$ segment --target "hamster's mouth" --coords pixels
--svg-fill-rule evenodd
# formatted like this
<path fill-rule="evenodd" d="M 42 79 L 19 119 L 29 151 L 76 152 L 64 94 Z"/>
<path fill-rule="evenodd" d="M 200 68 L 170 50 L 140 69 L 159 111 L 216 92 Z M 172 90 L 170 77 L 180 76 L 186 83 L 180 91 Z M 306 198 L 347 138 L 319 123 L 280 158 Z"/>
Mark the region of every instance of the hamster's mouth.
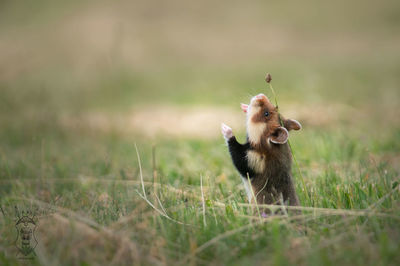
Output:
<path fill-rule="evenodd" d="M 251 99 L 251 103 L 257 100 L 261 100 L 266 99 L 268 98 L 263 94 L 262 93 L 255 96 Z"/>
<path fill-rule="evenodd" d="M 268 99 L 265 95 L 261 93 L 262 94 L 259 94 L 253 97 L 250 102 L 250 106 L 254 104 L 257 104 L 261 102 L 261 101 L 268 100 Z"/>

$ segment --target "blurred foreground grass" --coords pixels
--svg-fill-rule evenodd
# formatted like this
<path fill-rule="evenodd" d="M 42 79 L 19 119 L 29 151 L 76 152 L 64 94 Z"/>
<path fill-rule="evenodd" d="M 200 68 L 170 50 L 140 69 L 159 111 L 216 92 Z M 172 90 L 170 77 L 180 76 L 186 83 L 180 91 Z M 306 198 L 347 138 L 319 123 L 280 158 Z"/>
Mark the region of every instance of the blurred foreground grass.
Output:
<path fill-rule="evenodd" d="M 100 2 L 62 4 L 44 1 L 36 6 L 5 2 L 1 10 L 0 61 L 0 219 L 0 261 L 3 265 L 24 263 L 16 257 L 14 206 L 24 209 L 38 208 L 52 215 L 40 218 L 37 232 L 38 246 L 33 264 L 51 265 L 64 264 L 202 264 L 333 265 L 398 265 L 400 261 L 400 208 L 399 204 L 400 140 L 400 68 L 398 48 L 398 2 L 385 0 L 380 4 L 366 5 L 361 1 L 325 4 L 312 0 L 306 7 L 288 2 L 216 4 L 211 2 L 193 5 L 174 0 L 168 5 L 152 2 L 146 4 L 121 1 L 116 5 Z M 291 134 L 291 142 L 301 169 L 293 169 L 300 201 L 305 208 L 302 213 L 276 216 L 261 220 L 248 205 L 240 179 L 233 167 L 218 128 L 205 137 L 159 133 L 152 136 L 145 135 L 147 123 L 125 131 L 132 113 L 155 108 L 179 107 L 183 114 L 188 107 L 199 106 L 204 111 L 219 107 L 230 111 L 254 94 L 267 91 L 263 79 L 266 71 L 271 72 L 283 115 L 288 109 L 305 113 L 302 131 Z M 112 122 L 105 131 L 82 122 L 77 126 L 66 126 L 63 119 L 77 120 L 88 114 L 101 114 L 107 124 L 109 116 L 116 115 L 122 122 L 118 128 Z M 135 142 L 139 149 L 147 198 L 158 211 L 144 201 Z M 157 180 L 153 183 L 152 146 L 155 150 Z M 244 139 L 244 125 L 233 129 Z M 204 209 L 200 184 L 203 180 Z M 214 119 L 225 122 L 227 117 L 221 116 Z M 158 119 L 156 112 L 149 122 Z M 177 124 L 166 125 L 172 128 L 182 126 Z"/>

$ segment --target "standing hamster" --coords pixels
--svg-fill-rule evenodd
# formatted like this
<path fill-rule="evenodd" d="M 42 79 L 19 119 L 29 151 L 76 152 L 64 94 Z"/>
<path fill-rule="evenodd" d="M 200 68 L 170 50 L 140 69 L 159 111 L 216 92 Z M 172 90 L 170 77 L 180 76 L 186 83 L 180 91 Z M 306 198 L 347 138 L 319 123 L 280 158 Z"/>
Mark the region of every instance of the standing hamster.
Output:
<path fill-rule="evenodd" d="M 233 133 L 231 128 L 222 123 L 222 133 L 227 143 L 233 163 L 242 177 L 246 190 L 249 202 L 254 202 L 253 195 L 254 194 L 258 204 L 275 204 L 280 202 L 281 196 L 286 204 L 294 206 L 300 205 L 295 189 L 291 172 L 292 157 L 290 148 L 287 142 L 290 130 L 301 130 L 301 125 L 298 121 L 290 119 L 285 119 L 279 114 L 277 109 L 264 94 L 260 94 L 252 98 L 249 105 L 241 104 L 241 108 L 247 115 L 247 140 L 245 144 L 239 144 Z M 247 176 L 249 177 L 253 193 L 250 188 Z"/>

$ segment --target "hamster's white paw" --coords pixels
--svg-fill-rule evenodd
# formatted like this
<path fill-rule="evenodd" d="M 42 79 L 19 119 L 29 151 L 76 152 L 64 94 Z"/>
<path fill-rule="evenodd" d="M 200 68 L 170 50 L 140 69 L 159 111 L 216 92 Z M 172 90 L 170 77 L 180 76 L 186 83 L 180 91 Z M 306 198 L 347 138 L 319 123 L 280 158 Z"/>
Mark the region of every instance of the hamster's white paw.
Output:
<path fill-rule="evenodd" d="M 223 135 L 223 136 L 227 142 L 230 138 L 234 137 L 233 136 L 233 132 L 232 129 L 228 126 L 226 124 L 222 123 L 221 126 L 221 131 Z"/>

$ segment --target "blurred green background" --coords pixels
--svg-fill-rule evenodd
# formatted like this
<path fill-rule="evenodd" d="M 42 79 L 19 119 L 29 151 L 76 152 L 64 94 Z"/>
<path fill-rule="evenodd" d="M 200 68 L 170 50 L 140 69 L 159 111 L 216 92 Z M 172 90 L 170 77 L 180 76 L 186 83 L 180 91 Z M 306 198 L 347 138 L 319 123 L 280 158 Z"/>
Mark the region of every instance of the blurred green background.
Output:
<path fill-rule="evenodd" d="M 293 170 L 299 195 L 303 206 L 351 209 L 378 208 L 399 215 L 397 184 L 400 168 L 400 2 L 392 0 L 374 1 L 208 1 L 61 1 L 40 0 L 34 1 L 0 1 L 0 202 L 7 213 L 16 204 L 32 199 L 75 213 L 77 217 L 63 214 L 71 220 L 81 217 L 99 224 L 98 235 L 108 230 L 117 236 L 122 232 L 149 257 L 120 259 L 113 249 L 96 246 L 87 254 L 77 254 L 73 242 L 84 234 L 80 232 L 61 243 L 66 251 L 51 249 L 59 229 L 55 226 L 41 236 L 36 263 L 94 264 L 113 261 L 117 263 L 167 264 L 180 260 L 210 239 L 248 223 L 248 220 L 232 220 L 230 208 L 206 214 L 217 223 L 216 227 L 175 229 L 161 216 L 144 218 L 140 221 L 126 222 L 127 216 L 146 205 L 134 191 L 140 186 L 113 186 L 93 181 L 138 180 L 139 172 L 134 143 L 139 145 L 145 180 L 152 181 L 152 145 L 156 147 L 157 172 L 162 183 L 200 195 L 200 174 L 208 178 L 206 198 L 231 205 L 235 214 L 250 214 L 236 207 L 237 202 L 246 202 L 241 182 L 231 163 L 219 129 L 221 122 L 226 122 L 244 140 L 245 119 L 239 108 L 239 102 L 248 102 L 251 96 L 262 92 L 272 96 L 264 81 L 265 73 L 271 73 L 281 112 L 288 117 L 298 119 L 303 125 L 302 131 L 291 134 L 292 144 L 300 167 Z M 217 248 L 201 255 L 193 263 L 204 264 L 266 262 L 276 264 L 377 263 L 390 264 L 399 260 L 398 222 L 378 220 L 369 227 L 368 220 L 346 221 L 345 225 L 326 219 L 305 235 L 290 227 L 289 233 L 281 235 L 280 227 L 267 227 L 264 238 L 243 239 L 246 235 L 219 244 Z M 198 198 L 192 201 L 165 193 L 159 196 L 167 209 L 189 204 L 194 209 L 171 211 L 176 219 L 192 223 L 202 223 L 198 207 Z M 10 249 L 13 225 L 8 222 L 1 223 L 4 238 L 0 245 L 0 262 L 18 263 Z M 276 243 L 272 257 L 262 251 L 272 240 Z M 116 237 L 117 244 L 125 245 L 127 240 Z M 97 185 L 83 182 L 87 177 Z M 357 245 L 348 245 L 349 241 L 356 241 Z M 291 253 L 295 259 L 285 260 Z M 115 229 L 115 223 L 125 227 Z M 143 229 L 147 234 L 135 234 Z"/>
<path fill-rule="evenodd" d="M 199 3 L 180 1 L 113 1 L 34 1 L 3 1 L 0 10 L 0 90 L 0 120 L 2 131 L 15 137 L 23 132 L 22 139 L 41 136 L 45 130 L 58 128 L 65 132 L 65 126 L 84 116 L 83 125 L 95 116 L 105 124 L 116 119 L 108 116 L 111 112 L 126 121 L 138 110 L 145 110 L 140 115 L 161 120 L 158 115 L 167 106 L 207 106 L 228 107 L 227 112 L 233 112 L 240 102 L 245 102 L 254 94 L 264 92 L 271 96 L 263 80 L 266 72 L 272 73 L 274 85 L 284 114 L 288 110 L 299 119 L 316 126 L 333 124 L 339 121 L 364 122 L 369 124 L 368 128 L 395 127 L 399 124 L 399 34 L 399 5 L 397 1 L 372 2 L 356 1 L 323 2 L 315 1 L 294 4 L 290 1 L 257 1 L 247 4 L 240 1 L 214 3 L 210 1 Z M 131 122 L 132 133 L 143 132 L 147 135 L 145 119 L 141 117 L 135 123 Z M 167 115 L 172 117 L 183 111 L 179 109 Z M 162 132 L 162 125 L 150 129 Z M 145 113 L 150 109 L 156 110 L 155 114 Z M 225 117 L 216 115 L 222 122 Z M 371 126 L 382 122 L 386 125 Z M 208 128 L 211 132 L 216 124 Z"/>

